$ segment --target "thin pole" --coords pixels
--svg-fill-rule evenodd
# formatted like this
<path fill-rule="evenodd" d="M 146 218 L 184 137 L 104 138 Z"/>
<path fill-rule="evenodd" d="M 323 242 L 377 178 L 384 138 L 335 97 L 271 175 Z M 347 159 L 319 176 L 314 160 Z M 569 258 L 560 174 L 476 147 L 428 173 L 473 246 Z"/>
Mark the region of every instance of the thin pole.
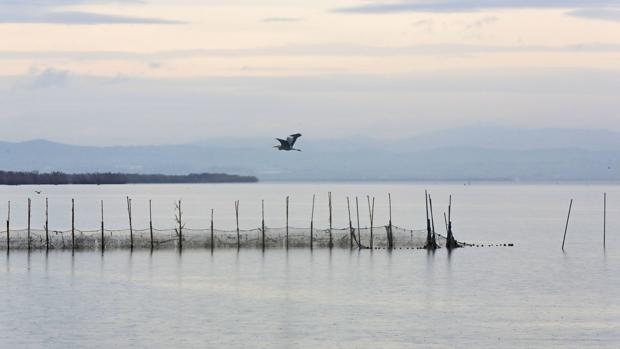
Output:
<path fill-rule="evenodd" d="M 311 213 L 310 232 L 310 248 L 313 249 L 313 220 L 314 216 L 315 200 L 315 194 L 313 194 L 312 205 Z"/>
<path fill-rule="evenodd" d="M 74 206 L 75 201 L 72 197 L 71 221 L 72 220 L 71 236 L 72 242 L 72 251 L 75 247 L 75 204 Z"/>
<path fill-rule="evenodd" d="M 373 196 L 372 205 L 371 204 L 370 198 L 368 195 L 367 197 L 369 211 L 370 225 L 370 248 L 372 249 L 374 245 L 373 230 L 373 225 L 374 207 L 374 203 L 375 199 Z"/>
<path fill-rule="evenodd" d="M 149 200 L 149 224 L 150 240 L 150 244 L 152 250 L 154 247 L 153 232 L 152 213 L 152 200 Z"/>
<path fill-rule="evenodd" d="M 134 245 L 133 236 L 132 215 L 132 207 L 131 203 L 132 199 L 127 196 L 127 205 L 129 222 L 130 238 L 130 249 L 133 249 Z"/>
<path fill-rule="evenodd" d="M 48 214 L 48 198 L 46 198 L 45 203 L 45 228 L 46 246 L 46 250 L 49 249 L 49 233 Z"/>
<path fill-rule="evenodd" d="M 32 199 L 28 198 L 28 205 L 27 224 L 27 247 L 29 251 L 31 248 L 31 200 Z"/>
<path fill-rule="evenodd" d="M 105 250 L 105 246 L 104 219 L 104 202 L 105 201 L 101 200 L 101 248 L 103 252 Z"/>
<path fill-rule="evenodd" d="M 6 220 L 6 234 L 7 246 L 7 250 L 11 249 L 10 248 L 10 201 L 8 201 L 7 222 Z"/>
<path fill-rule="evenodd" d="M 332 196 L 331 192 L 328 193 L 329 211 L 329 248 L 332 248 L 333 246 L 332 227 Z"/>
<path fill-rule="evenodd" d="M 265 248 L 265 213 L 264 200 L 262 200 L 261 203 L 261 207 L 262 219 L 261 223 L 262 241 L 262 247 L 263 251 Z"/>
<path fill-rule="evenodd" d="M 433 208 L 432 199 L 430 195 L 429 196 L 429 204 L 430 208 L 431 220 L 432 233 L 433 243 L 435 243 L 435 234 L 434 217 Z"/>
<path fill-rule="evenodd" d="M 429 196 L 427 191 L 425 189 L 425 199 L 426 213 L 427 233 L 427 237 L 426 248 L 432 248 L 432 240 L 431 225 L 431 221 L 429 215 Z"/>
<path fill-rule="evenodd" d="M 211 219 L 210 226 L 211 248 L 213 251 L 214 245 L 214 209 L 211 209 Z"/>
<path fill-rule="evenodd" d="M 391 193 L 388 193 L 389 209 L 389 223 L 388 242 L 388 248 L 391 249 L 393 248 L 392 233 L 392 208 Z"/>
<path fill-rule="evenodd" d="M 179 248 L 181 252 L 182 250 L 183 238 L 182 231 L 183 227 L 182 220 L 182 202 L 180 199 L 178 202 L 178 214 L 179 234 Z"/>
<path fill-rule="evenodd" d="M 603 246 L 605 250 L 606 244 L 606 215 L 607 199 L 607 195 L 608 194 L 604 193 L 604 204 L 603 231 Z"/>
<path fill-rule="evenodd" d="M 347 201 L 348 215 L 349 221 L 350 239 L 350 247 L 352 250 L 353 246 L 354 233 L 353 229 L 351 217 L 350 202 L 349 196 L 348 198 L 347 196 Z"/>
<path fill-rule="evenodd" d="M 237 240 L 237 247 L 239 250 L 240 246 L 240 239 L 239 220 L 239 200 L 238 200 L 236 201 L 235 202 L 235 206 L 236 222 Z"/>
<path fill-rule="evenodd" d="M 359 204 L 358 197 L 356 197 L 356 212 L 357 226 L 358 234 L 359 248 L 361 248 L 361 232 L 360 225 Z"/>
<path fill-rule="evenodd" d="M 286 199 L 286 247 L 288 250 L 289 240 L 289 196 L 287 196 Z"/>
<path fill-rule="evenodd" d="M 565 228 L 562 245 L 562 250 L 564 251 L 565 240 L 567 231 L 568 228 L 571 211 L 572 209 L 573 199 L 571 199 L 569 206 L 569 208 L 566 223 Z"/>

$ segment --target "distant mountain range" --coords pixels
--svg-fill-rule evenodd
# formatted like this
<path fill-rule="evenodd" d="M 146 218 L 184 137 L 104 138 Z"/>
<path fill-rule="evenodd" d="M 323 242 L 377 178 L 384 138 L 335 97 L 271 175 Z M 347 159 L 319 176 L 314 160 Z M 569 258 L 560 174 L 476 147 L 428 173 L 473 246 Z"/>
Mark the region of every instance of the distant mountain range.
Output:
<path fill-rule="evenodd" d="M 316 180 L 456 180 L 460 181 L 479 180 L 544 181 L 580 180 L 609 181 L 620 180 L 620 133 L 606 131 L 562 129 L 525 129 L 482 127 L 471 127 L 434 132 L 408 139 L 392 140 L 380 140 L 356 138 L 336 140 L 317 140 L 307 135 L 300 139 L 298 145 L 304 152 L 286 152 L 274 150 L 275 139 L 206 140 L 202 142 L 180 145 L 124 146 L 94 147 L 62 144 L 43 140 L 36 140 L 18 143 L 0 142 L 0 170 L 24 171 L 105 172 L 183 174 L 209 172 L 257 176 L 261 180 L 273 181 Z"/>

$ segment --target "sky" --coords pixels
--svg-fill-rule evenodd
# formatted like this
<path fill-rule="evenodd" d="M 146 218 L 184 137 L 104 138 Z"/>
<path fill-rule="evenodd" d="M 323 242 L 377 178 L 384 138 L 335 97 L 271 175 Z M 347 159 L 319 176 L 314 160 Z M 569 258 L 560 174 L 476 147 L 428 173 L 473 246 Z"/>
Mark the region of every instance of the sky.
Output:
<path fill-rule="evenodd" d="M 275 137 L 298 131 L 314 138 L 369 137 L 382 139 L 405 138 L 433 130 L 474 125 L 604 129 L 620 131 L 620 0 L 345 0 L 231 0 L 225 1 L 203 0 L 0 0 L 0 141 L 21 141 L 41 138 L 70 143 L 99 145 L 184 143 L 217 138 Z"/>

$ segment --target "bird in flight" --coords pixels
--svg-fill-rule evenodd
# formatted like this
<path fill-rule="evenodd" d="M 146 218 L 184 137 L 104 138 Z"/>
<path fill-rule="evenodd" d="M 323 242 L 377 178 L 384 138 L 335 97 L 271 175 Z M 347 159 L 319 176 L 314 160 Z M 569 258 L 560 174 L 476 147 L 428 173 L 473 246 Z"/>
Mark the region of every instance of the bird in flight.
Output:
<path fill-rule="evenodd" d="M 286 140 L 278 138 L 276 138 L 280 143 L 280 145 L 273 146 L 279 150 L 282 150 L 289 151 L 293 150 L 298 151 L 302 151 L 299 149 L 294 148 L 294 145 L 297 139 L 302 136 L 300 133 L 296 133 L 289 136 L 288 136 Z"/>
<path fill-rule="evenodd" d="M 41 191 L 39 190 L 35 190 L 36 195 L 37 194 L 41 194 Z"/>

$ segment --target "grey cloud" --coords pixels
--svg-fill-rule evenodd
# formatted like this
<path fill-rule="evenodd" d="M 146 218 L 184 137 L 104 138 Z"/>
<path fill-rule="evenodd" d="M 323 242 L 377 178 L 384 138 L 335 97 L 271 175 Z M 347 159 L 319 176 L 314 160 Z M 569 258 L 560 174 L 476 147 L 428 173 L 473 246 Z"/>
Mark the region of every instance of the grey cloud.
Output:
<path fill-rule="evenodd" d="M 360 5 L 347 7 L 337 8 L 332 11 L 342 13 L 381 14 L 405 12 L 467 12 L 494 9 L 527 8 L 597 8 L 618 6 L 618 0 L 507 0 L 439 0 L 419 1 L 411 0 L 387 3 L 383 2 L 364 3 Z"/>
<path fill-rule="evenodd" d="M 571 11 L 567 13 L 567 14 L 572 16 L 589 19 L 604 20 L 609 21 L 620 22 L 620 10 L 616 9 L 580 9 L 578 10 Z"/>
<path fill-rule="evenodd" d="M 102 0 L 98 1 L 78 0 L 40 1 L 8 1 L 0 2 L 0 23 L 30 23 L 37 24 L 46 23 L 51 24 L 86 25 L 109 24 L 183 24 L 184 22 L 173 20 L 154 18 L 134 17 L 130 16 L 106 14 L 78 11 L 70 11 L 61 9 L 62 6 L 75 5 L 79 5 L 89 3 L 110 3 L 115 2 Z M 129 0 L 128 3 L 142 3 L 139 1 L 133 1 Z"/>
<path fill-rule="evenodd" d="M 32 89 L 48 88 L 53 87 L 62 87 L 66 86 L 69 80 L 69 70 L 61 70 L 53 68 L 48 68 L 42 71 L 33 70 L 30 75 L 27 79 L 28 81 L 27 86 Z"/>

